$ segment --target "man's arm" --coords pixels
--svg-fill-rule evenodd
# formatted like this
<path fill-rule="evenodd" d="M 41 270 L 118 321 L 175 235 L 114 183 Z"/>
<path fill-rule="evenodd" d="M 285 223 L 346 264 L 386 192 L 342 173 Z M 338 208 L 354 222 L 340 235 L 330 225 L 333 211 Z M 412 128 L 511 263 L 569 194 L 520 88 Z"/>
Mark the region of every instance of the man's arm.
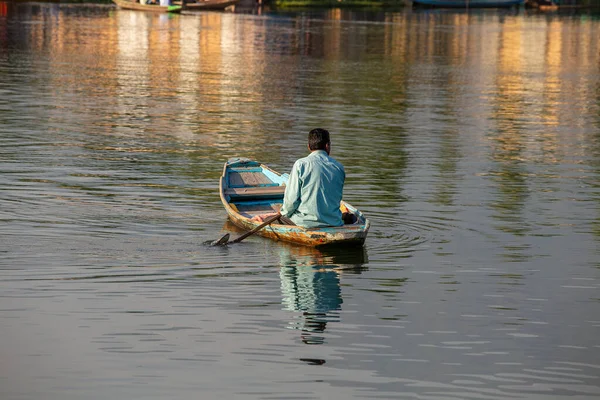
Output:
<path fill-rule="evenodd" d="M 287 217 L 291 217 L 296 210 L 300 203 L 301 192 L 300 190 L 301 184 L 299 174 L 299 163 L 295 162 L 289 177 L 286 187 L 284 197 L 283 205 L 280 211 L 281 215 Z"/>

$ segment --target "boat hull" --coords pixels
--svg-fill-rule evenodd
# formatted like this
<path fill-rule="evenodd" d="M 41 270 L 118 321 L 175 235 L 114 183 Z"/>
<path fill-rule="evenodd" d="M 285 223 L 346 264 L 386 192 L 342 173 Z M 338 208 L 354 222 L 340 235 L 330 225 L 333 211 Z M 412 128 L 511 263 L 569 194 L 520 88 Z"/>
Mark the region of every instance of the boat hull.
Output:
<path fill-rule="evenodd" d="M 452 8 L 506 8 L 514 6 L 519 6 L 524 4 L 524 0 L 413 0 L 413 5 L 429 7 Z"/>
<path fill-rule="evenodd" d="M 229 7 L 236 5 L 240 0 L 202 0 L 195 2 L 185 2 L 185 11 L 206 10 L 223 10 Z"/>
<path fill-rule="evenodd" d="M 230 159 L 225 165 L 220 181 L 220 194 L 222 202 L 232 223 L 245 230 L 250 230 L 258 226 L 261 222 L 252 220 L 253 215 L 276 212 L 283 202 L 283 195 L 288 176 L 277 172 L 260 163 L 246 159 Z M 279 241 L 284 241 L 312 247 L 331 246 L 360 246 L 364 244 L 370 227 L 370 223 L 361 212 L 351 205 L 343 201 L 341 207 L 344 211 L 354 214 L 356 221 L 352 224 L 348 224 L 338 227 L 307 228 L 279 223 L 272 223 L 255 234 Z M 243 174 L 246 174 L 246 182 L 244 179 Z"/>
<path fill-rule="evenodd" d="M 126 0 L 112 0 L 118 7 L 129 10 L 146 11 L 162 13 L 180 13 L 183 7 L 176 5 L 169 6 L 165 6 L 146 4 L 142 4 L 138 2 Z"/>

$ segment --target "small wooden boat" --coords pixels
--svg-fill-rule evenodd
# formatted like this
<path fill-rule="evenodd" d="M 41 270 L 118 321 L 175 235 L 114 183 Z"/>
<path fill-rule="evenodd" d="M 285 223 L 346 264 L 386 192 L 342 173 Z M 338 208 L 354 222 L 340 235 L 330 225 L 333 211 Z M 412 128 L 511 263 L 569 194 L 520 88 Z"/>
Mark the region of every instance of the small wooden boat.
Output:
<path fill-rule="evenodd" d="M 559 6 L 551 0 L 527 0 L 525 3 L 525 7 L 529 9 L 535 9 L 541 11 L 553 11 L 558 10 Z"/>
<path fill-rule="evenodd" d="M 229 7 L 235 6 L 240 0 L 199 0 L 195 2 L 191 2 L 185 1 L 184 9 L 187 11 L 206 10 L 223 10 Z"/>
<path fill-rule="evenodd" d="M 262 223 L 251 219 L 256 215 L 277 212 L 282 205 L 285 188 L 289 175 L 279 173 L 258 162 L 244 158 L 234 158 L 226 161 L 220 183 L 220 195 L 230 220 L 239 227 L 249 231 Z M 289 222 L 279 220 L 257 232 L 256 234 L 276 240 L 291 242 L 314 247 L 329 245 L 360 246 L 364 243 L 370 227 L 370 223 L 359 210 L 342 200 L 340 207 L 342 211 L 351 214 L 352 223 L 337 227 L 307 228 L 294 225 Z"/>
<path fill-rule="evenodd" d="M 538 5 L 537 8 L 538 10 L 543 11 L 554 11 L 559 9 L 559 6 L 555 4 L 551 4 L 549 5 Z"/>
<path fill-rule="evenodd" d="M 514 6 L 519 6 L 523 4 L 525 0 L 412 0 L 413 5 L 427 7 L 452 8 L 506 8 Z"/>
<path fill-rule="evenodd" d="M 125 0 L 112 0 L 117 6 L 123 9 L 132 10 L 146 11 L 166 13 L 179 13 L 182 9 L 182 5 L 161 6 L 157 4 L 143 4 L 135 1 Z"/>

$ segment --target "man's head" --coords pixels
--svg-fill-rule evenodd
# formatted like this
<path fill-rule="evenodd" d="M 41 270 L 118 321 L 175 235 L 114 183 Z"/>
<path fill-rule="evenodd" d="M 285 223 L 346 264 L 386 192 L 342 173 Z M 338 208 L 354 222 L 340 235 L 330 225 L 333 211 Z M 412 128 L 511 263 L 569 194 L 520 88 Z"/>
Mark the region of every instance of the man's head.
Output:
<path fill-rule="evenodd" d="M 311 151 L 320 150 L 325 150 L 329 155 L 330 151 L 330 136 L 328 130 L 317 128 L 310 131 L 308 137 L 308 146 Z"/>

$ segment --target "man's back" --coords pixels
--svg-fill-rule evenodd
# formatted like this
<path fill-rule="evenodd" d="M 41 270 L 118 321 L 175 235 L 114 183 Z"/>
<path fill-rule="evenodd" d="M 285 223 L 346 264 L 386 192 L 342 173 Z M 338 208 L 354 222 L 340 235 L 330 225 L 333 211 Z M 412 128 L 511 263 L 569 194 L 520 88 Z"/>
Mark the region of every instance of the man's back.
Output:
<path fill-rule="evenodd" d="M 281 210 L 282 215 L 289 217 L 297 225 L 307 227 L 339 226 L 343 225 L 340 203 L 342 199 L 345 176 L 344 167 L 323 150 L 316 150 L 306 157 L 296 161 L 292 169 L 286 189 L 283 206 Z"/>

